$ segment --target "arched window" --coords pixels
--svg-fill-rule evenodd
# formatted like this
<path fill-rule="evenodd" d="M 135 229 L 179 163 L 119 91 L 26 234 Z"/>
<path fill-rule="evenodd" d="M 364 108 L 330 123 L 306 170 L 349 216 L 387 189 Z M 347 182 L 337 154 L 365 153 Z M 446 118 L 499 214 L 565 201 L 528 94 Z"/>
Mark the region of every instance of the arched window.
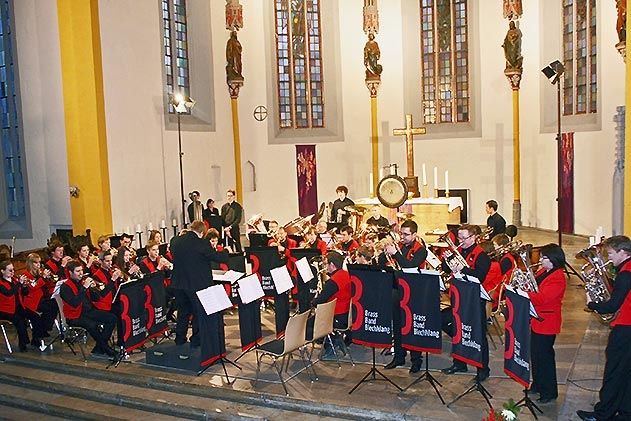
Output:
<path fill-rule="evenodd" d="M 185 95 L 190 95 L 189 59 L 188 46 L 188 28 L 186 10 L 186 0 L 162 0 L 163 39 L 164 55 L 164 62 L 166 77 L 167 91 L 169 95 L 175 92 L 179 92 Z M 169 112 L 174 113 L 175 109 L 169 104 Z"/>
<path fill-rule="evenodd" d="M 321 128 L 325 127 L 324 118 L 323 72 L 322 65 L 320 11 L 320 0 L 275 0 L 275 22 L 276 52 L 279 127 L 282 129 Z"/>
<path fill-rule="evenodd" d="M 420 0 L 421 30 L 421 111 L 424 124 L 451 123 L 459 123 L 470 122 L 470 108 L 468 20 L 468 9 L 466 0 Z"/>
<path fill-rule="evenodd" d="M 593 113 L 597 113 L 597 43 L 596 20 L 596 0 L 562 0 L 563 50 L 563 62 L 565 69 L 563 84 L 563 115 L 569 115 Z"/>

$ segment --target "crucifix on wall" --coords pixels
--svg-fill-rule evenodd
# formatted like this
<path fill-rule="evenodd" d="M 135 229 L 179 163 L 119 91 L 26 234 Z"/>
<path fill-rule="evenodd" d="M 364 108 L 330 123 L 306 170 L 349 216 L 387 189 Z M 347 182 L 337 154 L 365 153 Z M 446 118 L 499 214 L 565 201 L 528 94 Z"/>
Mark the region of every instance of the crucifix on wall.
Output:
<path fill-rule="evenodd" d="M 416 135 L 422 135 L 426 133 L 426 129 L 423 127 L 414 128 L 413 126 L 411 114 L 406 114 L 406 124 L 405 128 L 393 130 L 393 135 L 398 136 L 405 136 L 406 142 L 407 175 L 405 179 L 406 184 L 413 197 L 419 197 L 420 195 L 418 183 L 418 178 L 415 174 L 414 169 L 414 158 L 413 137 Z"/>

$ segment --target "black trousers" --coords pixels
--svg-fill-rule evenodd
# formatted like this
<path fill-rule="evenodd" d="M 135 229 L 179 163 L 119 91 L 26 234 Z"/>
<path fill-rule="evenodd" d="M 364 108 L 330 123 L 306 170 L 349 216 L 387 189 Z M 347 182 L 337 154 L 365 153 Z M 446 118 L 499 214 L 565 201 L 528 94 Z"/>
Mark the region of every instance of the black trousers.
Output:
<path fill-rule="evenodd" d="M 611 418 L 618 420 L 631 420 L 631 326 L 615 326 L 610 333 L 605 353 L 606 357 L 606 361 L 603 378 L 603 383 L 599 393 L 599 401 L 594 407 L 595 417 L 599 420 L 607 420 Z"/>
<path fill-rule="evenodd" d="M 20 350 L 25 350 L 29 342 L 29 338 L 27 328 L 27 315 L 23 308 L 17 307 L 15 314 L 0 312 L 0 320 L 4 320 L 9 321 L 14 325 L 16 329 L 18 334 L 19 346 Z"/>
<path fill-rule="evenodd" d="M 541 398 L 547 399 L 559 397 L 558 396 L 555 355 L 554 346 L 556 335 L 551 335 L 539 334 L 531 331 L 531 368 L 533 380 L 531 389 L 539 392 Z"/>
<path fill-rule="evenodd" d="M 58 305 L 54 299 L 50 298 L 51 299 L 42 299 L 37 309 L 40 314 L 41 326 L 41 335 L 38 337 L 40 338 L 48 334 L 53 326 L 58 313 Z M 34 331 L 33 333 L 34 339 L 38 338 Z"/>
<path fill-rule="evenodd" d="M 489 365 L 489 352 L 487 332 L 486 313 L 486 300 L 480 300 L 480 310 L 481 324 L 483 332 L 482 333 L 481 350 L 482 356 L 481 360 L 482 364 L 482 368 L 477 369 L 478 373 L 483 372 L 488 372 L 489 370 L 488 363 Z M 453 314 L 451 308 L 441 311 L 442 321 L 442 330 L 451 337 L 455 334 L 455 330 Z M 466 363 L 459 360 L 453 359 L 453 365 L 460 368 L 466 368 Z"/>
<path fill-rule="evenodd" d="M 232 247 L 234 252 L 243 252 L 242 247 L 240 241 L 240 229 L 238 225 L 236 226 L 231 228 L 230 230 L 230 234 L 231 238 L 227 237 L 225 238 L 225 242 L 224 246 L 228 246 Z"/>
<path fill-rule="evenodd" d="M 404 361 L 408 351 L 402 347 L 402 322 L 400 302 L 402 298 L 402 292 L 400 288 L 392 289 L 392 321 L 393 331 L 394 353 L 395 359 Z M 422 363 L 423 360 L 422 353 L 417 351 L 410 351 L 411 363 Z"/>
<path fill-rule="evenodd" d="M 178 345 L 186 344 L 189 321 L 192 316 L 192 334 L 190 341 L 193 346 L 200 346 L 199 329 L 199 325 L 198 318 L 196 314 L 196 302 L 198 301 L 195 292 L 179 289 L 173 289 L 177 311 L 176 332 L 175 343 Z"/>
<path fill-rule="evenodd" d="M 116 325 L 118 318 L 112 313 L 95 309 L 83 310 L 80 319 L 68 320 L 68 325 L 84 328 L 96 342 L 95 350 L 106 351 L 109 347 L 109 340 Z M 102 325 L 102 330 L 99 326 Z"/>

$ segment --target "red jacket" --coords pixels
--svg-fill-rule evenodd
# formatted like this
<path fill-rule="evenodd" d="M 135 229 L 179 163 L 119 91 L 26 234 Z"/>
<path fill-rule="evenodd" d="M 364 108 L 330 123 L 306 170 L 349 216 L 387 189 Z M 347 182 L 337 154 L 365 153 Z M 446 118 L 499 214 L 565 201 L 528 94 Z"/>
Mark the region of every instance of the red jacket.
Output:
<path fill-rule="evenodd" d="M 611 327 L 620 326 L 631 326 L 631 292 L 628 292 L 621 306 L 618 311 L 616 316 L 612 322 L 610 323 Z M 620 273 L 623 272 L 631 272 L 631 260 L 627 260 L 620 269 Z"/>
<path fill-rule="evenodd" d="M 81 292 L 78 287 L 71 279 L 67 279 L 62 286 L 62 291 L 61 295 L 63 302 L 63 311 L 64 315 L 67 320 L 75 320 L 80 318 L 83 310 L 83 305 L 82 301 L 78 301 L 78 306 L 74 307 L 65 300 L 63 290 L 65 286 L 70 290 L 72 295 L 76 298 Z"/>
<path fill-rule="evenodd" d="M 47 288 L 45 281 L 40 277 L 38 277 L 34 286 L 32 286 L 30 282 L 27 282 L 26 285 L 28 289 L 28 294 L 23 297 L 23 306 L 27 309 L 36 312 L 42 299 L 46 296 Z M 34 275 L 28 271 L 23 274 L 31 281 L 36 279 Z"/>
<path fill-rule="evenodd" d="M 493 304 L 497 302 L 501 282 L 504 278 L 501 272 L 500 263 L 496 261 L 491 261 L 490 269 L 485 279 L 482 284 L 483 288 L 487 291 L 493 300 Z"/>
<path fill-rule="evenodd" d="M 0 278 L 0 312 L 5 313 L 12 315 L 15 314 L 18 302 L 22 305 L 22 290 L 21 286 L 15 280 L 12 282 L 8 281 L 3 278 Z"/>
<path fill-rule="evenodd" d="M 528 292 L 530 299 L 538 314 L 542 320 L 531 319 L 531 328 L 534 333 L 551 335 L 560 333 L 562 321 L 562 316 L 561 311 L 563 298 L 566 287 L 566 278 L 562 268 L 558 268 L 546 274 L 543 270 L 538 271 L 536 275 L 537 278 L 545 277 L 539 284 L 539 292 Z"/>
<path fill-rule="evenodd" d="M 111 279 L 111 273 L 106 273 L 102 267 L 93 272 L 93 277 L 104 284 L 104 289 L 99 292 L 88 290 L 88 293 L 92 302 L 93 306 L 99 310 L 106 311 L 111 311 L 114 295 L 116 289 L 114 283 Z"/>
<path fill-rule="evenodd" d="M 335 309 L 335 315 L 348 314 L 350 305 L 351 295 L 351 282 L 349 272 L 341 269 L 330 275 L 330 280 L 336 284 L 338 291 L 331 297 L 329 301 L 337 298 Z"/>

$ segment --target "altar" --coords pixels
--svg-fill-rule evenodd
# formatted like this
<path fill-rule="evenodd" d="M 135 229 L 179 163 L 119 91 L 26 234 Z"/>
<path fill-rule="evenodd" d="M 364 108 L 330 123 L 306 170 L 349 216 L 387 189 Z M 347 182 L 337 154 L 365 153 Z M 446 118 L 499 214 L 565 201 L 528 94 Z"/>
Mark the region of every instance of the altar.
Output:
<path fill-rule="evenodd" d="M 364 207 L 370 207 L 374 205 L 380 205 L 382 215 L 388 218 L 391 224 L 397 221 L 397 212 L 402 213 L 414 214 L 410 219 L 414 220 L 418 225 L 418 232 L 421 237 L 427 232 L 435 230 L 445 231 L 447 224 L 459 225 L 463 203 L 460 197 L 440 197 L 436 198 L 411 198 L 398 208 L 388 208 L 382 205 L 377 198 L 363 198 L 355 200 L 356 205 Z"/>

